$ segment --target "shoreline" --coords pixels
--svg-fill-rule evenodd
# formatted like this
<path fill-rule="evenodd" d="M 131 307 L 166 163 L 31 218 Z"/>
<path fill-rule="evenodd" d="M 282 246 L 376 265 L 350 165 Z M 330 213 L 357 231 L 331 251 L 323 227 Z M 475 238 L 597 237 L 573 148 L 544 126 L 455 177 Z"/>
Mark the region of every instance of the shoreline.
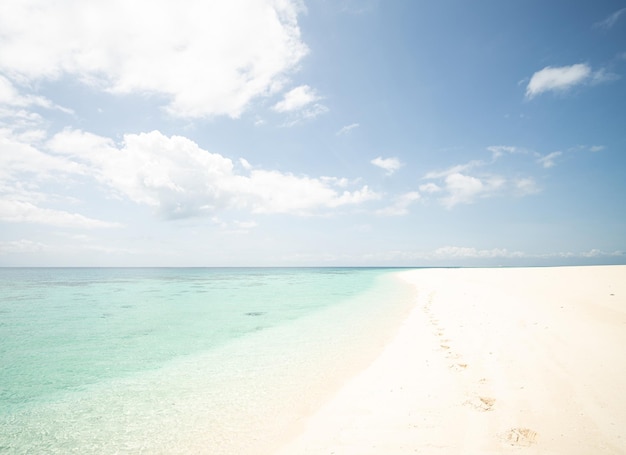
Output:
<path fill-rule="evenodd" d="M 626 452 L 626 394 L 622 385 L 626 370 L 623 348 L 626 343 L 626 266 L 570 266 L 566 267 L 452 269 L 416 269 L 397 273 L 416 288 L 418 293 L 414 308 L 378 357 L 365 369 L 347 381 L 332 398 L 305 421 L 303 431 L 277 451 L 277 455 L 333 453 L 337 454 L 490 453 L 559 453 L 580 454 L 597 453 L 616 454 Z"/>

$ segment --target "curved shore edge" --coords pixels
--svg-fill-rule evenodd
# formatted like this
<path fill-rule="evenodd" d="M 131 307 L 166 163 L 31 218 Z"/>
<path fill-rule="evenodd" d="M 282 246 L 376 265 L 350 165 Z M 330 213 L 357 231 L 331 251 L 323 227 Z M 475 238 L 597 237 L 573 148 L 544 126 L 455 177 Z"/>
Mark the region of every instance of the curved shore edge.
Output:
<path fill-rule="evenodd" d="M 585 266 L 579 267 L 464 269 L 423 269 L 399 272 L 399 276 L 416 287 L 418 293 L 415 307 L 380 355 L 364 370 L 346 382 L 334 397 L 308 419 L 303 432 L 285 444 L 275 455 L 322 454 L 404 454 L 517 453 L 620 454 L 626 452 L 626 389 L 623 384 L 626 373 L 626 266 Z"/>

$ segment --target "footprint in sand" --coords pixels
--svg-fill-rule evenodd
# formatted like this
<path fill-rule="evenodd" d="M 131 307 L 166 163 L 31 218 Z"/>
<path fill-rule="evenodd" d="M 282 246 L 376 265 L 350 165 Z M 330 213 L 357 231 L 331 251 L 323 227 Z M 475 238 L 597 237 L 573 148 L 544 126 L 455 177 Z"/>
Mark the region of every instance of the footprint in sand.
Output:
<path fill-rule="evenodd" d="M 450 368 L 456 371 L 463 371 L 469 366 L 465 363 L 456 363 L 452 365 L 450 365 Z"/>
<path fill-rule="evenodd" d="M 463 404 L 474 409 L 478 411 L 484 412 L 491 411 L 495 405 L 496 399 L 489 397 L 480 396 L 469 399 L 463 403 Z"/>
<path fill-rule="evenodd" d="M 501 436 L 504 442 L 512 446 L 523 447 L 528 447 L 535 443 L 538 435 L 535 431 L 528 428 L 512 428 L 505 433 Z"/>

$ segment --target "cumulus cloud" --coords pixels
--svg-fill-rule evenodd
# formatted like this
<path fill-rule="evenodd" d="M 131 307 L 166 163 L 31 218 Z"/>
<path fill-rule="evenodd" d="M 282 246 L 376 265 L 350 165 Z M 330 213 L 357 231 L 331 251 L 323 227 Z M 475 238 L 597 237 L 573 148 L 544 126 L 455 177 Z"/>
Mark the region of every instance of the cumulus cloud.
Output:
<path fill-rule="evenodd" d="M 466 172 L 475 168 L 486 165 L 485 161 L 475 160 L 464 164 L 456 165 L 441 171 L 432 171 L 427 173 L 423 178 L 433 180 L 440 180 L 440 185 L 433 182 L 424 183 L 420 187 L 420 191 L 431 194 L 442 192 L 443 194 L 439 199 L 443 206 L 449 209 L 459 204 L 470 204 L 478 197 L 484 197 L 493 193 L 504 184 L 505 180 L 497 176 L 479 177 L 471 176 Z"/>
<path fill-rule="evenodd" d="M 301 39 L 297 18 L 303 7 L 298 0 L 232 0 L 225 2 L 209 2 L 201 0 L 185 0 L 174 2 L 140 0 L 132 1 L 69 0 L 61 3 L 42 0 L 27 0 L 18 2 L 0 2 L 0 20 L 2 56 L 0 60 L 0 71 L 15 82 L 26 83 L 71 77 L 100 90 L 121 94 L 136 93 L 162 95 L 167 101 L 166 108 L 171 114 L 184 117 L 198 117 L 218 115 L 239 116 L 254 98 L 280 92 L 288 77 L 308 51 Z"/>
<path fill-rule="evenodd" d="M 302 85 L 291 90 L 285 94 L 283 99 L 274 106 L 273 109 L 278 112 L 289 112 L 302 109 L 302 108 L 319 99 L 319 97 L 312 88 L 307 85 Z"/>
<path fill-rule="evenodd" d="M 110 188 L 120 197 L 125 197 L 137 203 L 152 207 L 165 218 L 178 218 L 213 214 L 222 210 L 233 209 L 247 210 L 253 213 L 288 213 L 300 215 L 310 215 L 342 206 L 360 204 L 380 197 L 366 186 L 352 190 L 345 189 L 347 183 L 345 179 L 328 177 L 314 178 L 271 170 L 255 169 L 245 169 L 248 175 L 238 174 L 231 160 L 221 155 L 201 149 L 195 142 L 180 136 L 168 137 L 157 131 L 146 133 L 125 135 L 122 144 L 118 146 L 109 139 L 76 130 L 66 130 L 53 137 L 48 145 L 56 154 L 68 156 L 73 161 L 90 168 L 95 178 Z"/>
<path fill-rule="evenodd" d="M 282 125 L 288 127 L 296 125 L 306 120 L 311 120 L 320 115 L 327 113 L 330 110 L 325 106 L 317 102 L 320 98 L 313 89 L 307 85 L 303 85 L 295 88 L 285 94 L 283 99 L 274 105 L 273 108 L 276 112 L 290 114 L 289 119 Z"/>
<path fill-rule="evenodd" d="M 564 92 L 576 86 L 584 84 L 595 85 L 616 80 L 620 78 L 620 76 L 603 68 L 593 71 L 591 67 L 585 63 L 580 63 L 569 66 L 555 67 L 548 66 L 539 71 L 535 72 L 528 83 L 526 91 L 526 98 L 531 99 L 540 94 L 547 92 Z"/>
<path fill-rule="evenodd" d="M 244 169 L 248 170 L 252 169 L 252 165 L 245 159 L 244 158 L 240 158 L 239 161 L 241 165 Z"/>
<path fill-rule="evenodd" d="M 370 161 L 372 162 L 370 163 L 386 171 L 386 175 L 391 175 L 401 168 L 403 164 L 401 163 L 399 159 L 395 157 L 387 158 L 378 157 Z"/>
<path fill-rule="evenodd" d="M 449 209 L 462 204 L 470 204 L 479 199 L 503 195 L 525 196 L 540 192 L 540 188 L 532 177 L 512 176 L 497 170 L 497 166 L 507 157 L 514 155 L 536 159 L 544 167 L 549 167 L 554 165 L 556 159 L 562 152 L 557 152 L 544 156 L 522 147 L 509 145 L 494 145 L 486 147 L 487 151 L 491 152 L 492 160 L 475 160 L 451 166 L 447 169 L 430 171 L 425 174 L 423 179 L 432 181 L 424 183 L 419 186 L 420 193 L 424 196 L 434 195 L 443 206 Z"/>
<path fill-rule="evenodd" d="M 428 172 L 423 179 L 438 180 L 440 183 L 429 182 L 420 186 L 420 190 L 424 193 L 443 193 L 439 200 L 443 206 L 450 209 L 459 204 L 469 204 L 474 202 L 477 198 L 491 196 L 505 187 L 506 179 L 496 175 L 483 175 L 477 176 L 468 174 L 473 170 L 492 164 L 481 160 L 473 160 L 467 163 L 456 165 L 444 170 Z M 512 148 L 501 146 L 494 146 L 489 149 L 495 154 L 505 151 L 511 152 Z"/>
<path fill-rule="evenodd" d="M 526 90 L 526 97 L 530 99 L 542 93 L 550 91 L 565 91 L 586 81 L 592 75 L 592 71 L 589 65 L 582 63 L 569 66 L 555 67 L 548 66 L 539 71 L 535 72 L 532 76 Z"/>
<path fill-rule="evenodd" d="M 420 190 L 424 193 L 436 193 L 441 192 L 444 194 L 440 197 L 440 201 L 444 207 L 450 209 L 459 204 L 472 204 L 477 198 L 491 196 L 504 189 L 507 183 L 506 179 L 496 175 L 485 175 L 478 177 L 462 172 L 468 166 L 462 165 L 451 167 L 448 171 L 430 172 L 424 178 L 442 180 L 440 185 L 430 182 L 420 186 Z"/>
<path fill-rule="evenodd" d="M 460 203 L 469 203 L 473 201 L 476 196 L 485 191 L 485 186 L 481 180 L 477 178 L 459 173 L 449 174 L 445 179 L 445 187 L 448 194 L 442 200 L 443 203 L 448 209 Z"/>

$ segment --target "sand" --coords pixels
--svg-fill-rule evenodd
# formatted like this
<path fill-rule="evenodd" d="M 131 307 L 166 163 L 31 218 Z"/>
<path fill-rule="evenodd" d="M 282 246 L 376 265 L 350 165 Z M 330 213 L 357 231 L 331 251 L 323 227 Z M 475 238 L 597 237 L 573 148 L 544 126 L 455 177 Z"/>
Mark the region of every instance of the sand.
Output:
<path fill-rule="evenodd" d="M 589 267 L 470 269 L 428 269 L 400 272 L 402 278 L 414 284 L 418 290 L 416 305 L 393 339 L 370 366 L 347 381 L 332 398 L 311 416 L 302 416 L 302 432 L 286 443 L 278 455 L 316 454 L 354 455 L 381 454 L 391 455 L 414 454 L 626 454 L 626 266 Z"/>

